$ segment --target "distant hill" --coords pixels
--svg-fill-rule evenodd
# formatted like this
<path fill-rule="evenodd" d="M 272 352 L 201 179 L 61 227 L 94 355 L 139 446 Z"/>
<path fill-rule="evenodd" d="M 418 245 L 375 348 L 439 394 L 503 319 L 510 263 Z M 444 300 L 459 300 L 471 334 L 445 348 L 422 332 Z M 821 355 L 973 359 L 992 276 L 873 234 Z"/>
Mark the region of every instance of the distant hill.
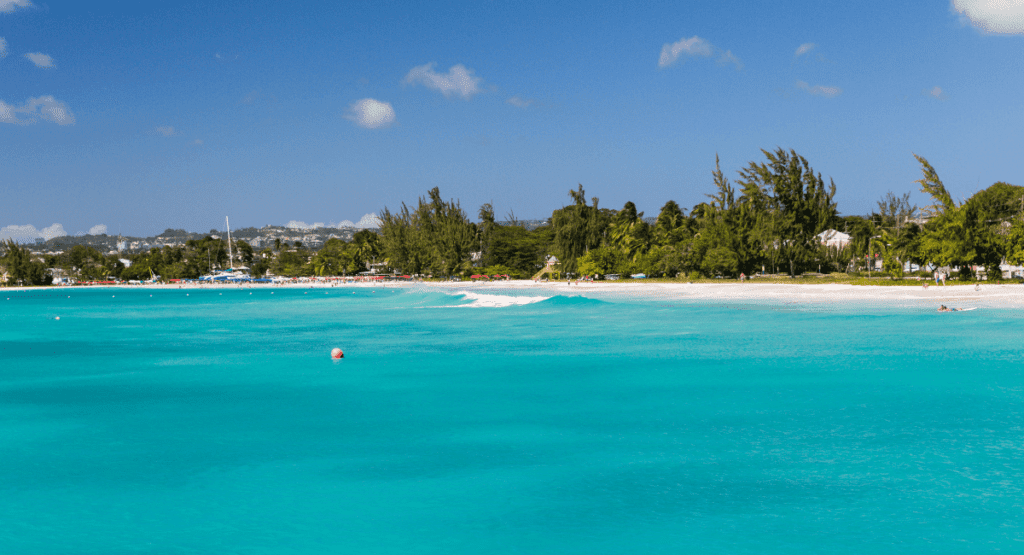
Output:
<path fill-rule="evenodd" d="M 50 252 L 65 251 L 77 245 L 90 246 L 104 253 L 121 252 L 129 254 L 167 246 L 183 245 L 187 240 L 197 240 L 207 236 L 226 237 L 226 232 L 219 230 L 212 230 L 207 233 L 188 232 L 182 229 L 167 229 L 158 235 L 148 237 L 120 236 L 120 246 L 118 235 L 96 235 L 66 236 L 58 237 L 32 245 L 33 250 Z M 359 229 L 354 227 L 334 228 L 297 229 L 281 226 L 267 226 L 260 228 L 249 227 L 231 231 L 232 239 L 245 241 L 257 250 L 274 245 L 276 239 L 291 244 L 299 241 L 312 248 L 317 248 L 331 238 L 338 238 L 348 242 Z"/>

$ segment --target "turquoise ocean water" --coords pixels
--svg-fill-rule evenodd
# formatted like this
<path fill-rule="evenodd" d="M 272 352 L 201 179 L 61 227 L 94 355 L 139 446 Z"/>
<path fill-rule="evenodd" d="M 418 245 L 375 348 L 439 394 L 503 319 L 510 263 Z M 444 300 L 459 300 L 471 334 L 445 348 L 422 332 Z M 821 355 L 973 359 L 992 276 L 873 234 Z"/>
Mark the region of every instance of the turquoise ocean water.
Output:
<path fill-rule="evenodd" d="M 416 289 L 224 290 L 53 290 L 0 294 L 0 554 L 244 553 L 248 554 L 943 553 L 1024 552 L 1024 377 L 1021 348 L 1022 316 L 1015 310 L 991 308 L 956 314 L 936 314 L 933 307 L 711 302 L 502 292 L 466 295 Z M 345 349 L 344 361 L 329 359 L 332 346 Z"/>

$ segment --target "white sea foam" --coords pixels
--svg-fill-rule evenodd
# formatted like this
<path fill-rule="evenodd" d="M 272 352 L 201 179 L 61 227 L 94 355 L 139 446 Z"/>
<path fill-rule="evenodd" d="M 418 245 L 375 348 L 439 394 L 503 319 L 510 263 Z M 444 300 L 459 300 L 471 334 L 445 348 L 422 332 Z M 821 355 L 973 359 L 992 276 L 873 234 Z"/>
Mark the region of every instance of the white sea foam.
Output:
<path fill-rule="evenodd" d="M 511 306 L 518 306 L 536 303 L 549 299 L 551 296 L 516 296 L 478 293 L 466 291 L 460 291 L 453 294 L 462 297 L 473 302 L 458 306 L 465 307 L 472 307 L 497 308 Z"/>

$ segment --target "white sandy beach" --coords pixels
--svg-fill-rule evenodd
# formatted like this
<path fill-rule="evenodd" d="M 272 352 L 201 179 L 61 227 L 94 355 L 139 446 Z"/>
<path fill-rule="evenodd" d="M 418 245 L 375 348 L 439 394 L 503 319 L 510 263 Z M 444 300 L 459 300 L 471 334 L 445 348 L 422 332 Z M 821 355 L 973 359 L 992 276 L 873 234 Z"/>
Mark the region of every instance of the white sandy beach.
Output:
<path fill-rule="evenodd" d="M 468 292 L 480 294 L 545 296 L 562 295 L 672 300 L 704 302 L 764 302 L 772 304 L 794 304 L 819 305 L 853 303 L 899 307 L 937 307 L 941 304 L 958 308 L 981 307 L 1024 307 L 1024 285 L 1014 284 L 970 285 L 952 285 L 923 287 L 905 286 L 869 286 L 842 284 L 788 284 L 748 282 L 708 283 L 605 282 L 570 284 L 563 282 L 536 282 L 529 280 L 488 282 L 401 282 L 250 284 L 216 284 L 81 286 L 43 288 L 3 288 L 3 293 L 24 292 L 80 291 L 88 289 L 121 289 L 204 290 L 252 289 L 415 288 L 440 290 L 451 293 Z"/>
<path fill-rule="evenodd" d="M 414 286 L 438 287 L 449 290 L 500 293 L 514 291 L 537 291 L 565 295 L 624 296 L 640 298 L 689 300 L 707 302 L 766 302 L 776 304 L 798 304 L 819 305 L 833 303 L 859 303 L 905 307 L 937 307 L 941 304 L 958 308 L 981 307 L 1007 307 L 1024 306 L 1024 285 L 1017 284 L 987 285 L 953 285 L 923 287 L 905 286 L 871 286 L 840 284 L 789 284 L 748 282 L 744 283 L 704 283 L 606 282 L 571 284 L 564 282 L 535 283 L 531 281 L 513 281 L 484 283 L 447 283 L 415 284 Z"/>

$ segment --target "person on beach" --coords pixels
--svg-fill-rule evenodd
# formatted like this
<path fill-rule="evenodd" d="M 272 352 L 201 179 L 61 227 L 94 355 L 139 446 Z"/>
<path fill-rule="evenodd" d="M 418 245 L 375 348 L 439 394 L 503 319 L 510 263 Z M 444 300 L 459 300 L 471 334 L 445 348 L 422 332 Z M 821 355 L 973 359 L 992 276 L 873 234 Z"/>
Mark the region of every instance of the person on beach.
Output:
<path fill-rule="evenodd" d="M 938 285 L 939 285 L 939 274 L 938 270 L 935 270 L 934 272 L 934 276 L 935 284 Z"/>
<path fill-rule="evenodd" d="M 959 311 L 962 309 L 956 308 L 949 308 L 944 305 L 940 305 L 939 309 L 937 310 L 940 312 L 952 312 Z"/>
<path fill-rule="evenodd" d="M 945 285 L 947 277 L 947 275 L 945 272 L 941 272 L 940 275 L 940 279 L 942 283 L 943 287 Z"/>

